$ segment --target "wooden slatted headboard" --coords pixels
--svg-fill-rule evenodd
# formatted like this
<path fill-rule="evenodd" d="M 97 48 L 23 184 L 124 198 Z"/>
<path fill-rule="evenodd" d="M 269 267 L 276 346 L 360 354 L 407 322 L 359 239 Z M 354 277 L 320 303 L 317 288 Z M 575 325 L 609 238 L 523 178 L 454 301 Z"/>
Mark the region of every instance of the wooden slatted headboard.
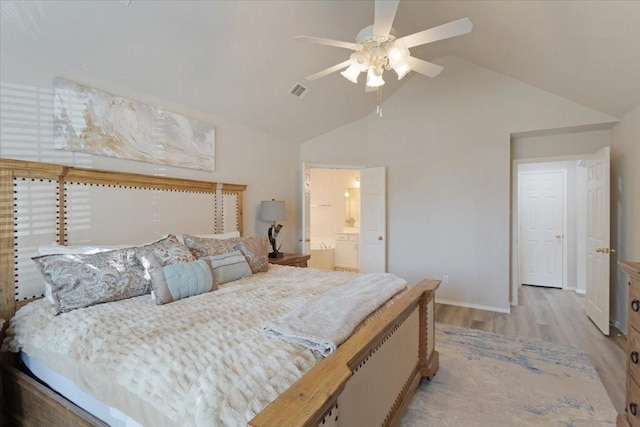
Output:
<path fill-rule="evenodd" d="M 209 216 L 210 220 L 206 230 L 198 232 L 215 233 L 237 230 L 242 234 L 243 224 L 243 194 L 247 185 L 221 183 L 82 168 L 53 164 L 0 158 L 0 318 L 8 321 L 19 307 L 42 295 L 24 295 L 17 290 L 20 276 L 20 266 L 33 264 L 29 257 L 37 253 L 21 252 L 18 237 L 26 234 L 20 219 L 29 214 L 31 223 L 38 224 L 45 222 L 49 223 L 46 233 L 39 230 L 32 231 L 31 242 L 38 241 L 38 233 L 46 235 L 49 241 L 41 241 L 46 237 L 40 237 L 41 243 L 50 243 L 53 239 L 60 244 L 79 243 L 69 239 L 70 233 L 82 228 L 77 234 L 87 237 L 92 226 L 105 228 L 108 224 L 92 224 L 74 227 L 70 220 L 82 214 L 84 208 L 74 210 L 70 201 L 79 186 L 100 187 L 126 192 L 130 200 L 135 199 L 138 192 L 151 192 L 156 200 L 158 192 L 173 192 L 184 193 L 192 198 L 194 193 L 203 195 L 207 200 L 207 205 L 212 207 L 211 211 L 199 212 L 200 216 Z M 24 214 L 20 202 L 31 197 L 29 191 L 39 194 L 45 194 L 47 206 L 43 208 L 42 203 L 28 208 L 28 214 Z M 185 205 L 180 201 L 176 207 L 184 216 L 186 224 L 197 207 Z M 153 222 L 158 222 L 163 213 L 153 213 Z M 134 211 L 127 221 L 138 221 Z M 149 241 L 162 236 L 155 235 L 146 237 Z M 39 186 L 37 190 L 28 189 L 32 182 L 34 186 Z M 165 230 L 164 234 L 180 231 L 187 230 Z M 143 243 L 139 241 L 119 243 Z M 164 195 L 168 197 L 179 197 L 172 195 Z M 87 196 L 80 195 L 77 199 Z M 146 220 L 145 225 L 151 221 Z"/>

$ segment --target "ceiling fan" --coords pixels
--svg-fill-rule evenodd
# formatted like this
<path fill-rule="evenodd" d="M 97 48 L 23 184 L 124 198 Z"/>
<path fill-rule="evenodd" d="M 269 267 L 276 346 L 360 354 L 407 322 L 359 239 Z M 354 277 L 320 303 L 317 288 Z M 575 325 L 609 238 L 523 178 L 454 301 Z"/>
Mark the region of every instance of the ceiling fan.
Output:
<path fill-rule="evenodd" d="M 467 17 L 396 39 L 395 31 L 392 27 L 398 5 L 400 0 L 375 0 L 374 24 L 363 29 L 357 34 L 355 43 L 308 36 L 296 36 L 295 39 L 317 44 L 349 49 L 354 51 L 348 60 L 306 77 L 310 80 L 315 80 L 345 68 L 341 75 L 356 84 L 360 72 L 367 72 L 366 88 L 378 88 L 385 83 L 382 77 L 384 70 L 395 70 L 399 81 L 412 70 L 421 74 L 431 77 L 437 76 L 442 70 L 441 66 L 410 56 L 409 48 L 469 33 L 472 28 L 472 23 Z"/>

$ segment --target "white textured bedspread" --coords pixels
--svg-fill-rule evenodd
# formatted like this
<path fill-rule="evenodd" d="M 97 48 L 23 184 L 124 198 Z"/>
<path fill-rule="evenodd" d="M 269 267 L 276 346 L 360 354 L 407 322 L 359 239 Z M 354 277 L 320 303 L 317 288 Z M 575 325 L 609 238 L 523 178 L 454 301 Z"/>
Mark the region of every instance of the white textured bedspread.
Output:
<path fill-rule="evenodd" d="M 318 362 L 320 356 L 301 346 L 265 336 L 261 330 L 262 324 L 278 317 L 324 292 L 353 280 L 356 275 L 346 272 L 328 272 L 314 269 L 285 267 L 274 265 L 270 270 L 223 286 L 219 290 L 163 305 L 156 305 L 148 295 L 76 310 L 56 316 L 50 303 L 41 299 L 20 309 L 12 321 L 3 348 L 15 352 L 22 349 L 51 368 L 71 379 L 79 386 L 110 406 L 114 406 L 146 426 L 236 426 L 243 425 Z"/>

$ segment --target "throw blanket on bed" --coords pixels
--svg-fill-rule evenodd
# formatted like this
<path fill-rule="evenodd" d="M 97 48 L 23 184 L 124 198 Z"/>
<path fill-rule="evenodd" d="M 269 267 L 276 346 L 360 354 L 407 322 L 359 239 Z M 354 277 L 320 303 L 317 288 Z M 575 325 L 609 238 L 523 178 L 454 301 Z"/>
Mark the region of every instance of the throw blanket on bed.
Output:
<path fill-rule="evenodd" d="M 317 351 L 326 357 L 351 335 L 355 328 L 368 316 L 389 299 L 407 286 L 407 281 L 392 274 L 386 273 L 373 273 L 358 277 L 346 285 L 331 290 L 313 299 L 291 311 L 272 322 L 267 322 L 263 327 L 263 332 L 268 336 L 277 337 L 289 342 L 296 343 Z"/>

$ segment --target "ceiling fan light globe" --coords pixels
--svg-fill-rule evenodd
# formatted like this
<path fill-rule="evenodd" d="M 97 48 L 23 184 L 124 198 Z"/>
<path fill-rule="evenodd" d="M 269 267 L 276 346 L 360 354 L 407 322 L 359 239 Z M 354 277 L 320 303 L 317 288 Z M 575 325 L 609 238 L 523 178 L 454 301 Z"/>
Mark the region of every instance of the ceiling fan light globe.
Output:
<path fill-rule="evenodd" d="M 401 55 L 401 54 L 398 49 L 394 48 L 391 48 L 388 53 L 388 57 L 390 62 L 394 62 L 399 60 L 402 58 Z"/>
<path fill-rule="evenodd" d="M 387 51 L 387 56 L 391 64 L 396 63 L 400 61 L 404 61 L 409 55 L 409 51 L 404 45 L 401 41 L 397 40 Z"/>
<path fill-rule="evenodd" d="M 351 60 L 351 66 L 355 67 L 360 71 L 366 71 L 370 65 L 370 61 L 369 56 L 367 52 L 361 50 L 353 53 L 350 58 Z"/>
<path fill-rule="evenodd" d="M 361 71 L 355 66 L 352 64 L 345 70 L 340 73 L 342 76 L 354 83 L 357 84 L 357 79 Z"/>
<path fill-rule="evenodd" d="M 412 67 L 409 63 L 405 62 L 403 63 L 398 65 L 394 67 L 393 67 L 398 76 L 398 80 L 400 80 L 404 77 L 411 71 Z"/>
<path fill-rule="evenodd" d="M 384 85 L 385 83 L 382 77 L 382 72 L 377 73 L 375 67 L 371 67 L 368 72 L 367 75 L 367 80 L 366 85 L 370 87 L 378 87 Z"/>

